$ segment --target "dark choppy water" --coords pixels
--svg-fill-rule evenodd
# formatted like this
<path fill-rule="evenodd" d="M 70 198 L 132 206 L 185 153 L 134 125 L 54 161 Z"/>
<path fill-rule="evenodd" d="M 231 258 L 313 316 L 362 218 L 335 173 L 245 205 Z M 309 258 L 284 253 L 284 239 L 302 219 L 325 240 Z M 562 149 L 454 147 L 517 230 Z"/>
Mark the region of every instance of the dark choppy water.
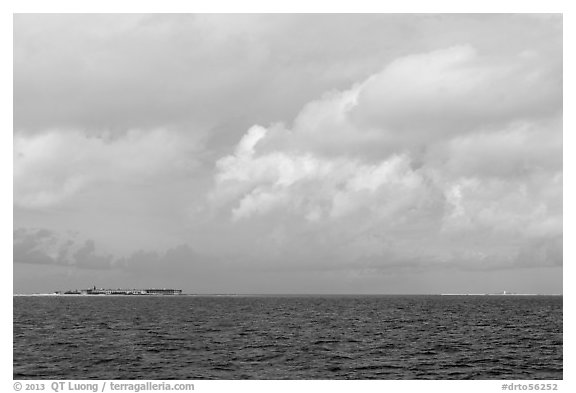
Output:
<path fill-rule="evenodd" d="M 367 379 L 562 379 L 562 297 L 466 296 L 339 296 L 317 297 L 87 297 L 14 297 L 14 355 L 13 374 L 15 379 Z"/>

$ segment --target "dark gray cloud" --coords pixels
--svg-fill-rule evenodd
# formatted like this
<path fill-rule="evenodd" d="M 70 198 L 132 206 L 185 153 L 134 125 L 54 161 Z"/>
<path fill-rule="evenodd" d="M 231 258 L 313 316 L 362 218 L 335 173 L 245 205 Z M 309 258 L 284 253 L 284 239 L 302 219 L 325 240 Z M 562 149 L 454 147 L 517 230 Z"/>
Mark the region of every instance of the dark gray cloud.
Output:
<path fill-rule="evenodd" d="M 82 243 L 73 237 L 59 234 L 47 229 L 27 228 L 19 228 L 13 232 L 14 249 L 13 247 L 14 262 L 21 263 L 54 265 L 71 266 L 84 269 L 109 269 L 113 267 L 112 263 L 113 259 L 112 255 L 108 254 L 104 254 L 97 251 L 93 240 L 87 240 Z"/>

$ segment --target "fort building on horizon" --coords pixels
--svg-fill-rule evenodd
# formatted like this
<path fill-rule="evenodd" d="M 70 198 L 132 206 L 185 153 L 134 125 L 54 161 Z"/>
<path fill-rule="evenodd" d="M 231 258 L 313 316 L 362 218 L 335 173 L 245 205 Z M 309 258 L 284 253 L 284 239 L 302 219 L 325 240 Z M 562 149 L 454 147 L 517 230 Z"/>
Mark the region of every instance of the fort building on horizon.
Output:
<path fill-rule="evenodd" d="M 62 291 L 56 291 L 56 294 L 75 295 L 178 295 L 182 294 L 182 290 L 180 289 L 155 288 L 141 289 L 111 289 L 97 288 L 94 286 L 93 288 L 85 289 L 81 289 Z"/>

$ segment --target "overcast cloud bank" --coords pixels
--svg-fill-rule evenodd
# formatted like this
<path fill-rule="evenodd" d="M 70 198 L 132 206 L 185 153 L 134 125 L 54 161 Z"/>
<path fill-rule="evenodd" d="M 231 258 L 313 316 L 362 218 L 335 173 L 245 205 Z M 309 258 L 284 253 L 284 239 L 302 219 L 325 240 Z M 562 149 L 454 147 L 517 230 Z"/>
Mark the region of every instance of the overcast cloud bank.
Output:
<path fill-rule="evenodd" d="M 39 17 L 50 34 L 42 39 L 31 26 L 38 16 L 16 17 L 14 176 L 15 232 L 14 262 L 92 268 L 155 271 L 154 266 L 210 277 L 220 269 L 251 271 L 340 272 L 339 281 L 360 289 L 363 284 L 354 277 L 440 269 L 472 271 L 562 267 L 562 79 L 561 18 L 451 16 L 444 20 L 421 16 L 387 17 L 388 24 L 377 24 L 378 18 L 350 16 L 353 29 L 375 39 L 356 49 L 356 39 L 346 38 L 341 49 L 325 33 L 335 31 L 341 17 L 190 16 L 160 17 L 103 17 L 112 29 L 103 29 L 87 17 Z M 283 36 L 284 32 L 317 28 L 316 42 L 298 42 Z M 398 33 L 411 26 L 403 50 L 386 32 Z M 42 78 L 51 102 L 31 92 Z M 67 41 L 73 49 L 87 43 L 79 56 L 64 46 Z M 81 240 L 66 240 L 70 230 L 79 231 Z M 492 30 L 505 28 L 509 35 L 502 39 Z M 65 31 L 79 31 L 78 37 L 63 37 Z M 61 73 L 68 66 L 73 70 L 69 77 Z M 324 291 L 325 278 L 316 278 Z M 30 62 L 45 59 L 41 66 Z"/>

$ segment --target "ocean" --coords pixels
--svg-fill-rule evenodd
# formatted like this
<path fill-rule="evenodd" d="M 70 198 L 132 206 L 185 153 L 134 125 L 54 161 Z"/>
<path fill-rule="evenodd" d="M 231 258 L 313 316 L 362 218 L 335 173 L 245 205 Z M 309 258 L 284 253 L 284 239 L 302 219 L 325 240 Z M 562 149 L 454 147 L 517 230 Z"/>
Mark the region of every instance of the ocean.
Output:
<path fill-rule="evenodd" d="M 14 296 L 13 302 L 13 379 L 344 379 L 563 379 L 562 296 L 222 296 L 183 296 Z"/>

